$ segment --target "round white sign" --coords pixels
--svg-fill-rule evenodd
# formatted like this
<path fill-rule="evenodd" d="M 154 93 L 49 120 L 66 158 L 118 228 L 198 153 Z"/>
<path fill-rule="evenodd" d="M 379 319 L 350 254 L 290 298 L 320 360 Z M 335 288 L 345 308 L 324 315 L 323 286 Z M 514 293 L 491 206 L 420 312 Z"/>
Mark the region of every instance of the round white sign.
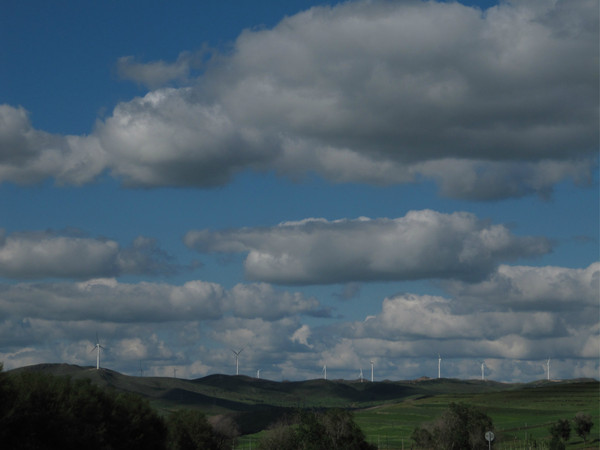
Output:
<path fill-rule="evenodd" d="M 485 439 L 490 442 L 494 440 L 495 437 L 493 432 L 489 431 L 485 433 Z"/>

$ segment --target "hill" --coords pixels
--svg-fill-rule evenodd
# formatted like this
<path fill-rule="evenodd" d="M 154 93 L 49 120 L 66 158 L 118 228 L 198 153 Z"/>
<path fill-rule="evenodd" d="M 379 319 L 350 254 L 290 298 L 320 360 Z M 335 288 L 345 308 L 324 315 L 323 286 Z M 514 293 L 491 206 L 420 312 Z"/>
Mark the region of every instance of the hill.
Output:
<path fill-rule="evenodd" d="M 592 379 L 553 381 L 540 380 L 535 382 L 514 384 L 491 381 L 447 379 L 422 379 L 416 380 L 368 382 L 317 379 L 291 382 L 279 382 L 248 377 L 217 374 L 191 380 L 168 377 L 141 377 L 124 375 L 112 370 L 63 364 L 42 364 L 11 370 L 9 374 L 24 371 L 32 371 L 78 379 L 87 378 L 95 385 L 120 392 L 134 393 L 146 398 L 162 415 L 179 408 L 197 409 L 208 415 L 228 414 L 234 416 L 243 435 L 259 432 L 284 415 L 293 413 L 299 408 L 350 408 L 354 410 L 357 421 L 372 441 L 385 435 L 389 448 L 401 448 L 402 443 L 410 441 L 410 435 L 415 426 L 434 419 L 452 402 L 464 402 L 483 407 L 502 428 L 504 435 L 526 440 L 534 435 L 541 439 L 553 419 L 564 417 L 572 418 L 577 411 L 592 412 L 597 424 L 598 416 L 599 382 Z"/>
<path fill-rule="evenodd" d="M 333 407 L 360 408 L 412 398 L 444 394 L 470 394 L 486 392 L 495 392 L 514 389 L 517 385 L 488 381 L 445 379 L 433 379 L 402 381 L 361 382 L 357 381 L 315 379 L 305 381 L 281 382 L 254 378 L 241 375 L 237 376 L 218 374 L 190 380 L 167 377 L 141 377 L 124 375 L 108 369 L 62 364 L 40 364 L 11 370 L 7 373 L 18 373 L 22 371 L 41 372 L 57 376 L 66 376 L 76 379 L 86 378 L 98 386 L 141 395 L 160 409 L 176 408 L 181 405 L 202 409 L 210 414 L 235 411 L 243 411 L 275 407 L 302 408 L 329 408 Z"/>

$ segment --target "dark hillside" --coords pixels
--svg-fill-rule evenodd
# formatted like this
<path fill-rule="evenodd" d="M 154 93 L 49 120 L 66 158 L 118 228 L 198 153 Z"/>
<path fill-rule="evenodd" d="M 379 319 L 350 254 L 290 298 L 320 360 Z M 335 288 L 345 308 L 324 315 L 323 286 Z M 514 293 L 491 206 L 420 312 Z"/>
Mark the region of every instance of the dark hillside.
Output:
<path fill-rule="evenodd" d="M 210 416 L 223 415 L 233 418 L 242 434 L 256 433 L 286 416 L 293 416 L 298 409 L 352 408 L 366 433 L 370 435 L 396 434 L 398 440 L 408 442 L 414 426 L 424 421 L 432 420 L 451 402 L 462 402 L 480 406 L 489 411 L 505 436 L 516 434 L 521 439 L 526 431 L 521 427 L 524 422 L 529 423 L 529 428 L 542 436 L 549 423 L 567 412 L 571 415 L 578 411 L 589 411 L 590 399 L 598 399 L 599 383 L 595 380 L 538 381 L 522 384 L 499 383 L 492 381 L 448 379 L 421 379 L 417 380 L 369 382 L 315 379 L 303 381 L 283 382 L 248 377 L 218 374 L 192 380 L 164 377 L 146 377 L 128 376 L 109 370 L 63 364 L 41 364 L 8 371 L 8 375 L 27 371 L 69 377 L 74 380 L 87 379 L 95 386 L 117 392 L 133 393 L 145 397 L 160 414 L 167 415 L 178 409 L 195 409 Z"/>

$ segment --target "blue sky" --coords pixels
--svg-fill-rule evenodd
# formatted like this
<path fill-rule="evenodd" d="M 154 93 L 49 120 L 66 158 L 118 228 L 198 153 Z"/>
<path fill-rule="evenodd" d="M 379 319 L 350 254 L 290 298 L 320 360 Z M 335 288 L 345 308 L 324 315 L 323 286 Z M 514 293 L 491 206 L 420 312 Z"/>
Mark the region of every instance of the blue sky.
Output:
<path fill-rule="evenodd" d="M 43 362 L 95 365 L 93 346 L 97 332 L 104 347 L 102 366 L 130 374 L 173 375 L 189 378 L 236 371 L 232 350 L 241 348 L 240 373 L 278 380 L 316 378 L 326 364 L 329 377 L 353 379 L 374 360 L 376 379 L 407 379 L 437 375 L 437 354 L 443 355 L 443 377 L 478 378 L 483 360 L 491 380 L 528 381 L 545 377 L 545 361 L 550 358 L 553 378 L 599 377 L 598 22 L 598 2 L 460 2 L 382 1 L 298 2 L 59 2 L 8 2 L 0 19 L 0 271 L 0 358 L 6 369 Z"/>

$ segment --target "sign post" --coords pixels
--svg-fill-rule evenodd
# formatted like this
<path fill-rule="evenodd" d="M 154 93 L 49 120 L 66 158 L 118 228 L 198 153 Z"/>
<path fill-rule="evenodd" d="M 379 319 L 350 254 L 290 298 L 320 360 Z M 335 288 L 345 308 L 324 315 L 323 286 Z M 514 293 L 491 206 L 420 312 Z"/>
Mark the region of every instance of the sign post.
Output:
<path fill-rule="evenodd" d="M 488 448 L 491 450 L 491 443 L 494 439 L 495 437 L 493 432 L 489 431 L 485 433 L 485 438 L 488 442 Z"/>

